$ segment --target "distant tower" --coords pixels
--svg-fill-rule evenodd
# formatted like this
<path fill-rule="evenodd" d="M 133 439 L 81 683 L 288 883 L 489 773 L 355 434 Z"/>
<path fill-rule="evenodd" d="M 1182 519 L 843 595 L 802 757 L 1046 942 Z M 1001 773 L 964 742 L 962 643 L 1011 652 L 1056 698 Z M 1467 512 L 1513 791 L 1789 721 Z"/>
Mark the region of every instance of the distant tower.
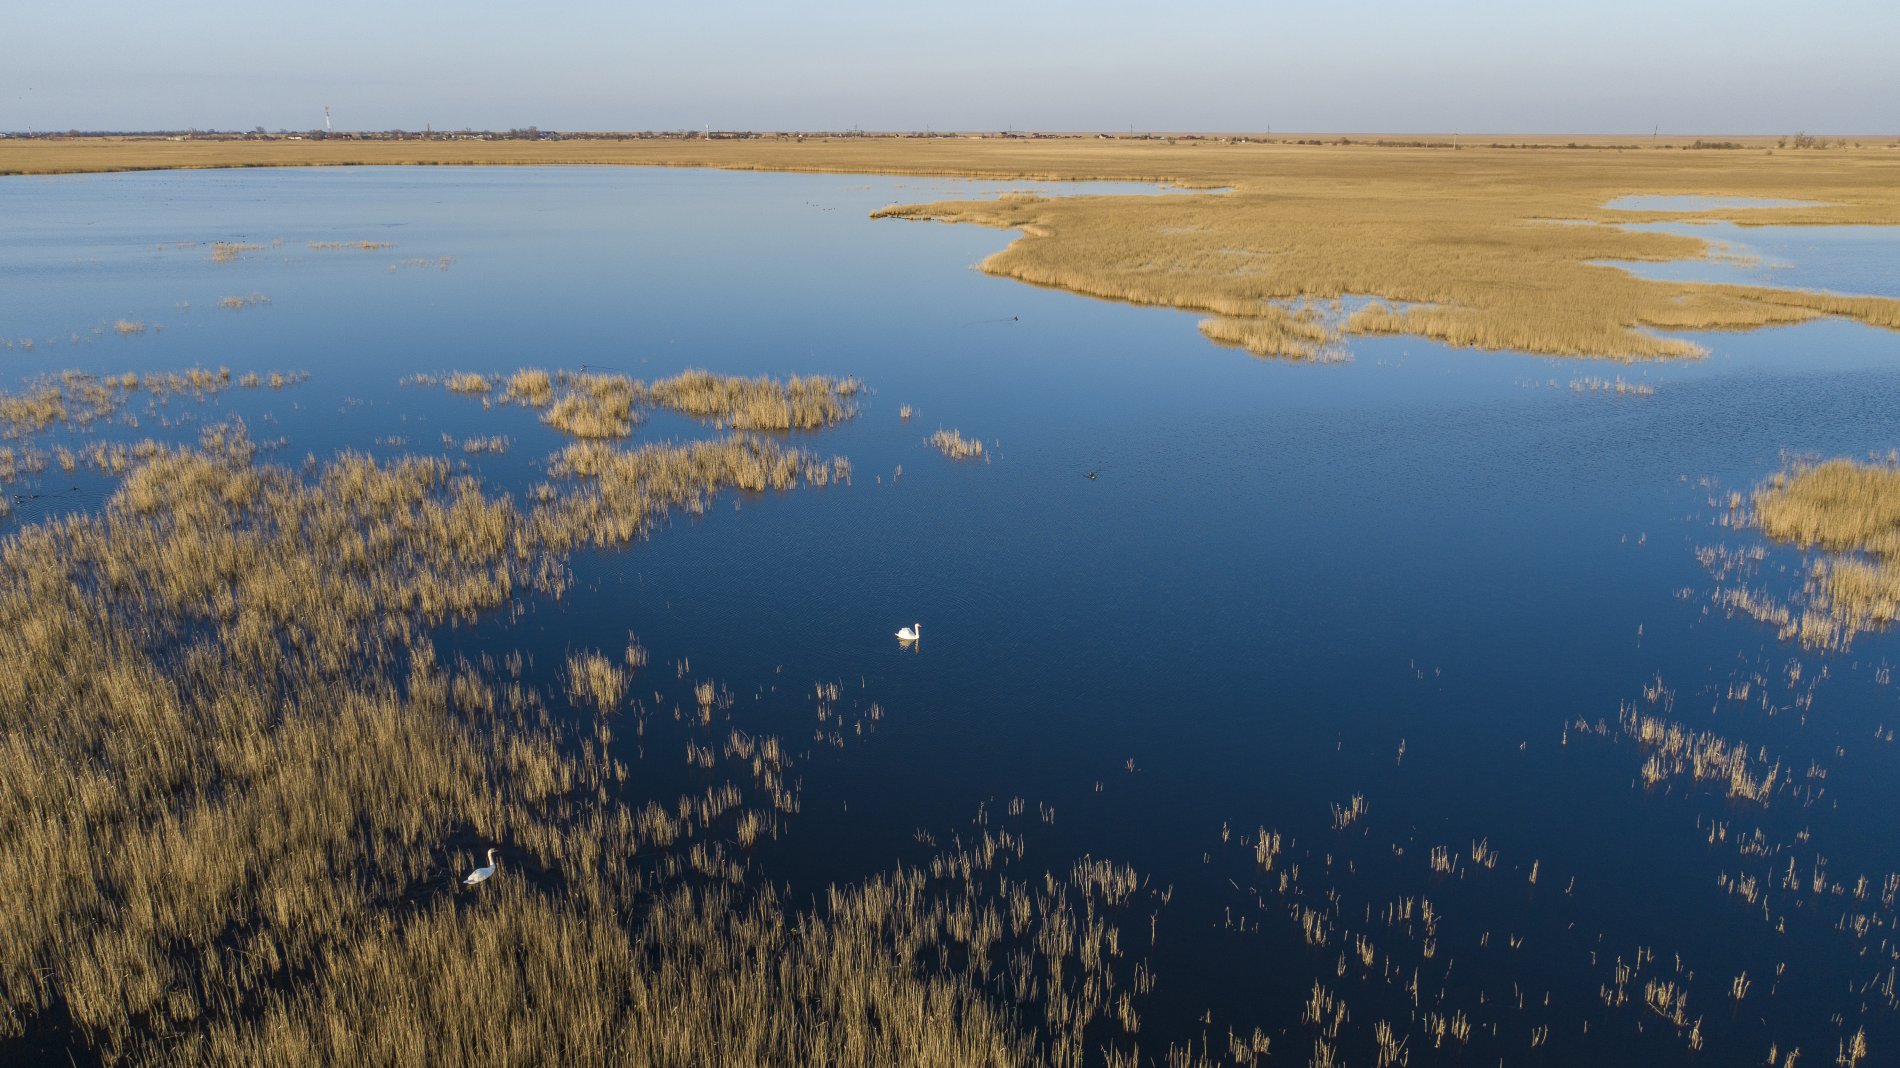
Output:
<path fill-rule="evenodd" d="M 324 108 L 324 128 L 326 132 L 331 132 L 332 128 L 331 113 L 331 108 L 327 104 Z"/>

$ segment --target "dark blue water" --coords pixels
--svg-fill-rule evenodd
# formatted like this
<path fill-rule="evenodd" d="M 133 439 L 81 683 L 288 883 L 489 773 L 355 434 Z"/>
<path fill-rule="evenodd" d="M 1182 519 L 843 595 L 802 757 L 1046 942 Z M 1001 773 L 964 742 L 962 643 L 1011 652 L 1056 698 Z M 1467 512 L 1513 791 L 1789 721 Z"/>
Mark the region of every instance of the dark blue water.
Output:
<path fill-rule="evenodd" d="M 200 423 L 238 413 L 294 461 L 343 449 L 440 452 L 440 435 L 507 434 L 510 453 L 469 459 L 499 490 L 524 488 L 563 439 L 522 410 L 397 384 L 409 374 L 591 365 L 651 378 L 694 366 L 738 374 L 852 373 L 871 387 L 856 421 L 798 442 L 852 459 L 852 485 L 734 499 L 626 551 L 580 556 L 566 597 L 442 634 L 456 652 L 529 651 L 547 681 L 567 650 L 645 643 L 663 708 L 677 700 L 679 660 L 737 693 L 735 724 L 809 739 L 814 682 L 886 709 L 874 733 L 801 755 L 804 807 L 757 863 L 799 896 L 930 856 L 916 830 L 945 840 L 1022 796 L 1033 871 L 1088 854 L 1131 863 L 1174 895 L 1160 916 L 1142 1048 L 1264 1029 L 1280 1061 L 1302 1063 L 1320 1034 L 1300 1017 L 1316 981 L 1350 1003 L 1338 1045 L 1348 1064 L 1370 1063 L 1376 1022 L 1407 1038 L 1410 1063 L 1760 1063 L 1772 1043 L 1814 1065 L 1863 1026 L 1877 1059 L 1900 1049 L 1890 992 L 1895 911 L 1878 888 L 1900 865 L 1900 756 L 1879 732 L 1900 726 L 1900 698 L 1885 680 L 1896 639 L 1868 634 L 1845 653 L 1807 652 L 1718 607 L 1698 548 L 1761 544 L 1721 523 L 1729 490 L 1745 491 L 1796 455 L 1859 455 L 1900 446 L 1900 336 L 1842 322 L 1698 338 L 1709 359 L 1640 366 L 1456 351 L 1413 339 L 1358 339 L 1343 367 L 1263 361 L 1201 340 L 1193 316 L 1024 287 L 970 269 L 1010 236 L 980 229 L 867 218 L 879 206 L 1027 187 L 937 181 L 660 170 L 360 169 L 29 179 L 0 182 L 0 338 L 38 340 L 0 353 L 10 379 L 52 370 L 303 369 L 313 377 L 281 392 L 229 391 L 195 415 Z M 1615 730 L 1623 702 L 1761 750 L 1793 780 L 1763 806 L 1686 779 L 1645 788 L 1640 746 Z M 1882 253 L 1842 264 L 1819 245 L 1804 264 L 1850 292 L 1891 292 L 1892 235 Z M 681 775 L 678 747 L 656 725 L 636 784 L 662 798 Z M 1648 979 L 1676 982 L 1704 1046 L 1643 1001 Z M 984 439 L 990 462 L 952 464 L 922 441 L 939 426 Z M 1772 547 L 1753 582 L 1784 596 L 1800 588 L 1801 555 Z M 1381 918 L 1402 899 L 1432 903 L 1430 947 Z M 1621 376 L 1655 386 L 1653 397 L 1572 390 L 1572 379 Z M 96 502 L 109 482 L 80 473 L 89 496 L 18 511 L 8 525 Z M 1251 835 L 1263 825 L 1286 842 L 1271 874 L 1254 865 Z M 698 424 L 668 416 L 639 428 L 636 440 L 708 435 Z M 1470 1035 L 1435 1046 L 1425 1029 L 1429 1013 L 1470 1020 Z M 1290 907 L 1332 914 L 1328 943 L 1308 945 Z M 1768 890 L 1752 906 L 1719 885 L 1744 872 Z M 214 239 L 265 245 L 229 264 L 211 261 Z M 311 250 L 309 241 L 394 241 L 390 250 Z M 1336 830 L 1331 809 L 1358 794 L 1366 815 Z M 908 652 L 890 634 L 916 620 L 926 637 Z M 270 304 L 226 311 L 217 298 L 254 292 Z M 1643 962 L 1616 999 L 1616 961 Z M 1493 869 L 1472 862 L 1479 840 L 1502 855 Z M 1431 869 L 1437 845 L 1459 860 L 1450 874 Z M 1368 969 L 1350 940 L 1362 933 L 1376 946 Z M 164 327 L 121 338 L 118 318 Z M 1792 857 L 1803 889 L 1779 886 Z"/>

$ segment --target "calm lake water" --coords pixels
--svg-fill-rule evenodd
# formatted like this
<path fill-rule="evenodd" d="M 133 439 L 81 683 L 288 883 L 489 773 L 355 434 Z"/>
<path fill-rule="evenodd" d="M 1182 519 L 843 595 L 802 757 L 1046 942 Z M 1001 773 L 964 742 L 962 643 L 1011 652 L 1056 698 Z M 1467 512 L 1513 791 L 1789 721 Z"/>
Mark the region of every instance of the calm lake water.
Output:
<path fill-rule="evenodd" d="M 1618 261 L 1616 265 L 1644 277 L 1666 280 L 1743 284 L 1900 297 L 1900 269 L 1896 268 L 1895 250 L 1900 248 L 1900 227 L 1801 226 L 1744 226 L 1729 222 L 1631 224 L 1625 229 L 1685 235 L 1712 243 L 1713 255 L 1705 259 L 1657 263 Z"/>
<path fill-rule="evenodd" d="M 1105 303 L 985 276 L 971 267 L 1012 238 L 994 230 L 867 218 L 883 205 L 1046 187 L 1011 183 L 627 169 L 345 169 L 14 178 L 0 183 L 0 335 L 7 386 L 52 370 L 307 370 L 307 383 L 171 405 L 179 422 L 111 433 L 193 440 L 200 424 L 239 414 L 291 464 L 343 450 L 441 453 L 441 436 L 508 435 L 509 453 L 468 458 L 496 490 L 524 491 L 564 439 L 527 411 L 399 383 L 411 374 L 584 366 L 655 378 L 692 366 L 735 374 L 851 373 L 870 387 L 856 420 L 799 442 L 853 461 L 851 485 L 734 499 L 626 551 L 581 556 L 567 597 L 440 635 L 447 651 L 529 654 L 548 683 L 568 649 L 619 647 L 637 633 L 667 691 L 677 662 L 734 690 L 736 724 L 809 736 L 811 684 L 830 680 L 886 709 L 877 732 L 803 762 L 804 806 L 755 864 L 798 898 L 932 855 L 919 830 L 945 842 L 1025 798 L 1030 870 L 1063 869 L 1082 854 L 1129 863 L 1174 894 L 1159 916 L 1142 1049 L 1263 1029 L 1279 1063 L 1306 1063 L 1316 1032 L 1301 1016 L 1317 982 L 1352 1006 L 1338 1043 L 1346 1064 L 1372 1064 L 1374 1021 L 1392 1020 L 1412 1064 L 1761 1063 L 1771 1047 L 1821 1065 L 1861 1027 L 1878 1061 L 1898 1056 L 1890 875 L 1900 870 L 1900 693 L 1887 681 L 1897 639 L 1867 634 L 1847 654 L 1812 654 L 1721 608 L 1698 550 L 1763 544 L 1722 524 L 1728 500 L 1799 456 L 1859 456 L 1900 446 L 1900 335 L 1842 322 L 1696 338 L 1713 352 L 1701 361 L 1639 365 L 1459 351 L 1408 338 L 1354 339 L 1347 365 L 1297 366 L 1207 344 L 1189 314 Z M 1791 780 L 1765 804 L 1725 797 L 1725 783 L 1642 783 L 1646 749 L 1617 730 L 1625 704 L 1743 744 Z M 1775 283 L 1895 295 L 1900 237 L 1725 228 L 1775 260 Z M 100 503 L 111 481 L 53 469 L 0 529 Z M 623 744 L 639 770 L 630 795 L 670 797 L 687 778 L 678 745 L 658 727 Z M 1801 586 L 1802 554 L 1770 546 L 1751 583 L 1783 597 Z M 989 442 L 989 462 L 953 464 L 922 441 L 940 426 Z M 660 415 L 636 430 L 635 441 L 710 435 L 699 423 Z M 1652 980 L 1688 993 L 1682 1026 L 1644 1003 Z M 1259 827 L 1283 836 L 1281 861 L 1263 873 L 1251 845 Z M 1304 935 L 1298 909 L 1334 916 L 1324 945 Z M 1622 377 L 1654 395 L 1594 391 L 1578 380 Z M 1430 922 L 1387 922 L 1405 901 L 1429 903 Z M 211 240 L 264 246 L 214 263 Z M 907 652 L 890 635 L 916 620 L 925 640 Z M 253 292 L 270 303 L 231 311 L 217 300 Z M 359 240 L 393 248 L 318 250 L 309 243 Z M 1441 1046 L 1425 1037 L 1434 1016 L 1453 1021 Z M 1053 193 L 1154 191 L 1094 184 Z"/>

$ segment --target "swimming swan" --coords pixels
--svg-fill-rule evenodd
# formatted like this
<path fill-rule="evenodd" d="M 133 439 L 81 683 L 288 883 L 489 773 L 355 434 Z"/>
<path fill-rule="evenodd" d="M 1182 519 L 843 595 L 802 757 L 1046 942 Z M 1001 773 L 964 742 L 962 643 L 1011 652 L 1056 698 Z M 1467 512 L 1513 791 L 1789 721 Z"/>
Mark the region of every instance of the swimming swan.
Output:
<path fill-rule="evenodd" d="M 907 642 L 918 640 L 920 636 L 921 627 L 921 623 L 914 623 L 911 627 L 903 628 L 896 632 L 896 636 L 902 641 Z"/>

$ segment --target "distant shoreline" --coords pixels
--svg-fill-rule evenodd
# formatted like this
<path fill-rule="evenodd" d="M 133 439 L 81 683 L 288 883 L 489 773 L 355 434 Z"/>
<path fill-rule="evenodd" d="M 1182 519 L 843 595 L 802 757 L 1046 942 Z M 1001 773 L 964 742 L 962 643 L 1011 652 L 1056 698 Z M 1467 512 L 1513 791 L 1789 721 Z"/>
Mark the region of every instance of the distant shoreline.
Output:
<path fill-rule="evenodd" d="M 165 133 L 0 135 L 0 176 L 181 169 L 373 165 L 671 165 L 861 173 L 904 173 L 1048 179 L 1156 179 L 1113 167 L 1113 173 L 1054 173 L 964 162 L 962 167 L 929 166 L 921 160 L 966 152 L 996 154 L 1083 150 L 1087 155 L 1140 154 L 1181 147 L 1217 147 L 1242 150 L 1538 151 L 1752 153 L 1789 148 L 1796 135 L 1685 135 L 1659 138 L 1601 134 L 1570 134 L 1152 133 L 1124 134 L 1094 133 L 751 133 L 673 134 L 567 133 L 522 137 L 483 133 L 393 133 L 307 134 Z M 1812 137 L 1827 147 L 1798 149 L 1806 153 L 1900 152 L 1900 135 Z M 747 156 L 832 155 L 841 153 L 860 157 L 849 164 L 734 159 Z M 917 160 L 890 159 L 867 168 L 866 152 L 892 157 L 917 156 Z"/>
<path fill-rule="evenodd" d="M 1750 329 L 1833 316 L 1900 330 L 1900 298 L 1639 278 L 1607 262 L 1693 259 L 1710 251 L 1700 237 L 1625 229 L 1623 223 L 1731 221 L 1741 225 L 1900 225 L 1900 142 L 1808 138 L 1698 139 L 1683 143 L 1604 137 L 1533 144 L 1472 138 L 1382 144 L 1352 137 L 1067 136 L 904 137 L 830 136 L 470 139 L 433 135 L 395 139 L 182 139 L 134 137 L 0 138 L 0 173 L 52 175 L 144 170 L 314 166 L 655 166 L 1023 181 L 1129 181 L 1222 191 L 1217 195 L 1051 197 L 1025 192 L 991 200 L 887 206 L 878 216 L 970 223 L 1017 231 L 1022 237 L 981 265 L 991 274 L 1106 299 L 1200 311 L 1206 336 L 1267 357 L 1301 360 L 1335 356 L 1345 335 L 1411 335 L 1458 347 L 1625 360 L 1701 356 L 1706 346 L 1681 334 Z M 1626 194 L 1729 198 L 1687 210 L 1617 210 L 1607 205 Z"/>

